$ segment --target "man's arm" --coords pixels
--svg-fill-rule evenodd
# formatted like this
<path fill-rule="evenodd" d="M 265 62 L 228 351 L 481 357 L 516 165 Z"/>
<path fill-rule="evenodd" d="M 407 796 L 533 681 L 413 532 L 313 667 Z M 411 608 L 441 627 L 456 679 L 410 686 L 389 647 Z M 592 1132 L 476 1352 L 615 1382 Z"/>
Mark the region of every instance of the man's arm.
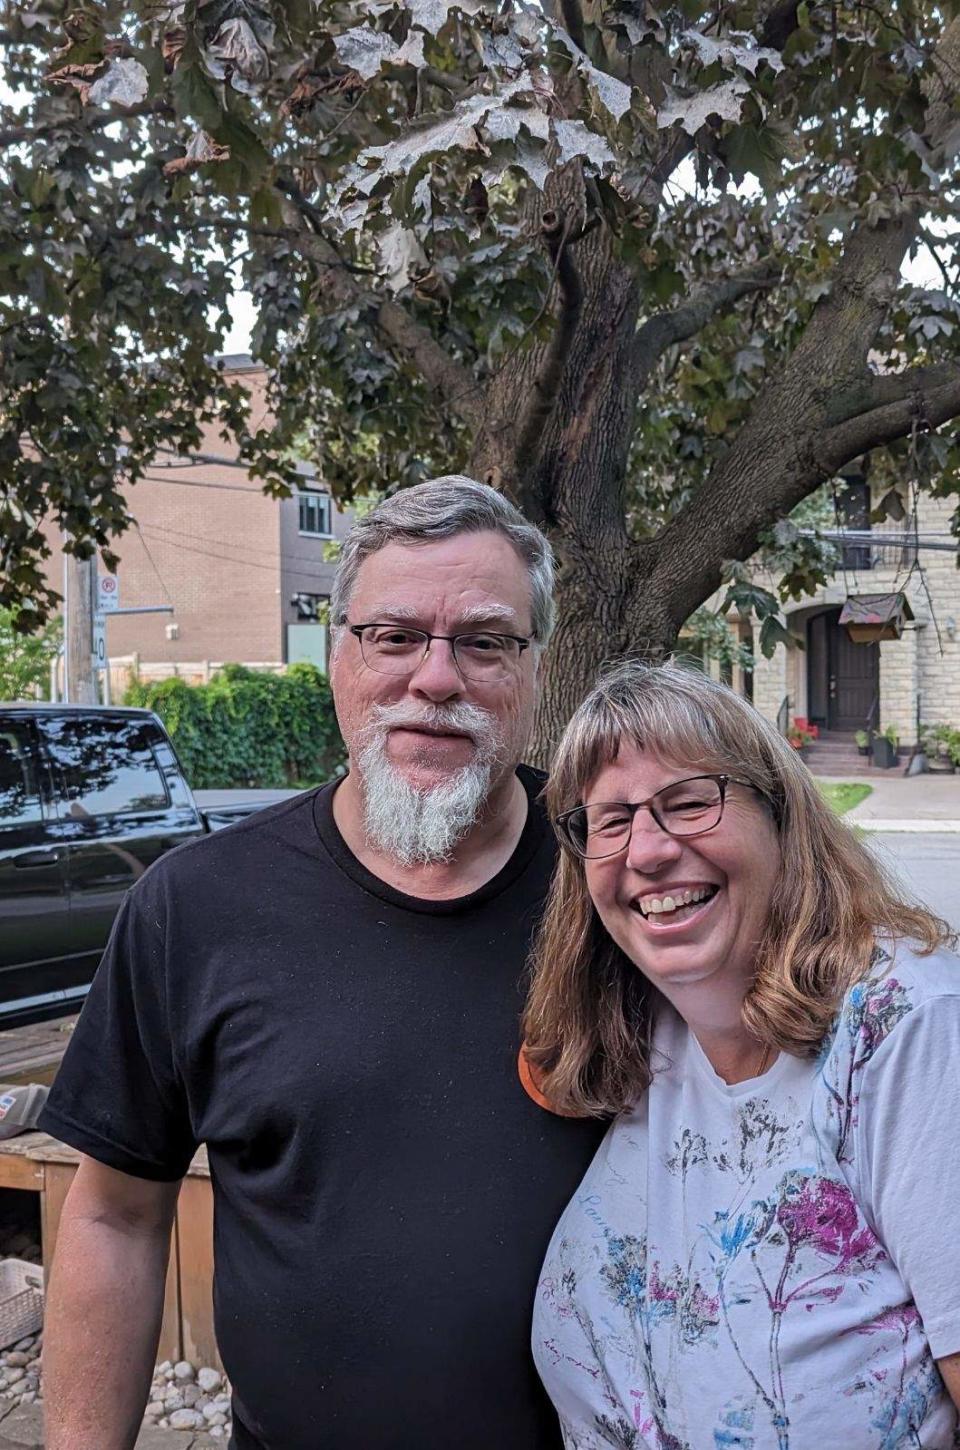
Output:
<path fill-rule="evenodd" d="M 948 1356 L 937 1361 L 937 1365 L 949 1394 L 959 1409 L 960 1407 L 960 1352 Z"/>
<path fill-rule="evenodd" d="M 152 1182 L 122 1173 L 84 1156 L 66 1198 L 60 1222 L 45 1320 L 43 1371 L 47 1450 L 131 1450 L 138 1434 L 151 1382 L 161 1322 L 166 1269 L 179 1183 Z"/>

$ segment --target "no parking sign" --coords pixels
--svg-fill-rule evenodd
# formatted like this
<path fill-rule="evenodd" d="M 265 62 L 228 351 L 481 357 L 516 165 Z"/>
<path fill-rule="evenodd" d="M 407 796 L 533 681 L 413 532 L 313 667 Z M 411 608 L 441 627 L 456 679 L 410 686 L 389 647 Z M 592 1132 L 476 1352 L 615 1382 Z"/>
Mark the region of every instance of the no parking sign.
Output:
<path fill-rule="evenodd" d="M 104 574 L 97 577 L 96 611 L 99 615 L 116 611 L 119 607 L 119 582 L 116 575 Z"/>

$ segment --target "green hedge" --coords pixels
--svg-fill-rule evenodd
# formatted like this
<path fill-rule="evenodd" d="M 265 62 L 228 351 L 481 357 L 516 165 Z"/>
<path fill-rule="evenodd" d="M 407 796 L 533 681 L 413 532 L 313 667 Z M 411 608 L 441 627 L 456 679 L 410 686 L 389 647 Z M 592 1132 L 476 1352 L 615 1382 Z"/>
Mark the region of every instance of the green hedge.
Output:
<path fill-rule="evenodd" d="M 239 665 L 226 665 L 208 684 L 190 685 L 176 677 L 159 682 L 134 681 L 126 692 L 125 703 L 154 710 L 163 721 L 173 741 L 190 785 L 196 789 L 259 787 L 264 788 L 314 784 L 329 778 L 345 758 L 327 679 L 313 664 L 301 661 L 282 674 L 254 671 Z"/>

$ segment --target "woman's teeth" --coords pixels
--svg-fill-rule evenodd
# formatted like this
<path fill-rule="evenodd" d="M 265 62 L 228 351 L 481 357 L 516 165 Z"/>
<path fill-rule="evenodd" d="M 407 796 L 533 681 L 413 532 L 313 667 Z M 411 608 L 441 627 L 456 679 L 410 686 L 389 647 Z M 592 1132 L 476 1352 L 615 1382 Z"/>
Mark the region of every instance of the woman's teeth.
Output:
<path fill-rule="evenodd" d="M 713 896 L 718 888 L 711 886 L 700 887 L 661 896 L 647 896 L 640 899 L 638 903 L 641 914 L 645 917 L 673 913 L 681 909 L 705 900 Z"/>

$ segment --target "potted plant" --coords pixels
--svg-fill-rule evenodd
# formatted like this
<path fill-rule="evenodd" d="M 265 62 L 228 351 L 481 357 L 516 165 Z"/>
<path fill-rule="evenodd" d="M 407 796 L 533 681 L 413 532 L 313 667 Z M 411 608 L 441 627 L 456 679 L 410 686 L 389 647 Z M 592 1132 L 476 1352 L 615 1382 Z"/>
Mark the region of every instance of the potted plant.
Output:
<path fill-rule="evenodd" d="M 859 755 L 868 756 L 870 753 L 870 733 L 864 729 L 860 729 L 855 732 L 855 739 Z"/>
<path fill-rule="evenodd" d="M 793 749 L 802 752 L 808 745 L 812 743 L 815 737 L 810 731 L 794 724 L 787 728 L 786 738 Z"/>
<path fill-rule="evenodd" d="M 946 753 L 956 774 L 960 770 L 960 730 L 947 727 Z"/>
<path fill-rule="evenodd" d="M 878 732 L 874 732 L 872 744 L 872 764 L 876 767 L 887 769 L 895 767 L 897 763 L 897 754 L 899 743 L 899 733 L 896 727 L 892 725 L 888 725 Z"/>
<path fill-rule="evenodd" d="M 950 758 L 949 749 L 951 735 L 955 733 L 950 726 L 944 724 L 923 726 L 920 733 L 920 743 L 928 762 L 927 767 L 930 772 L 951 773 L 956 769 Z"/>

